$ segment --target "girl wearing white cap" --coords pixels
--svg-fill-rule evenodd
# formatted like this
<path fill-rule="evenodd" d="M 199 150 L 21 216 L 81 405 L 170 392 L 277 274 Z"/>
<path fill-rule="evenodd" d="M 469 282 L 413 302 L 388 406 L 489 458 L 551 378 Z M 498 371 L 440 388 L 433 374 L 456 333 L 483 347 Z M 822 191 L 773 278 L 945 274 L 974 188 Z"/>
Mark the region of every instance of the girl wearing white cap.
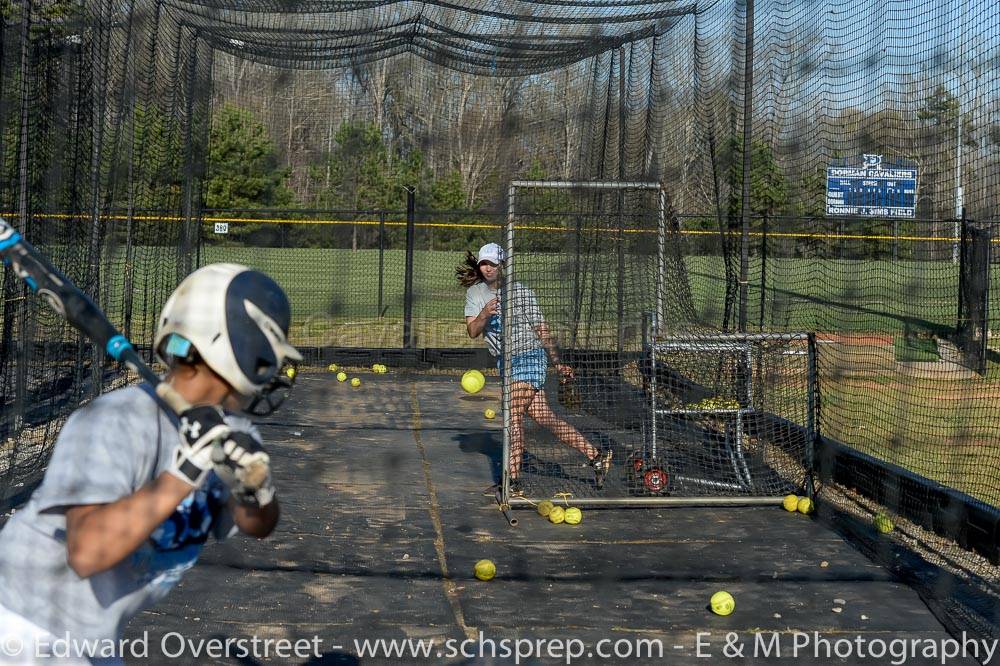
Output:
<path fill-rule="evenodd" d="M 549 332 L 533 291 L 519 282 L 515 282 L 512 291 L 514 317 L 510 327 L 509 350 L 511 354 L 511 413 L 509 470 L 512 495 L 523 494 L 520 472 L 524 449 L 523 419 L 525 414 L 550 431 L 561 441 L 584 454 L 594 467 L 596 487 L 601 488 L 611 464 L 612 450 L 602 453 L 571 425 L 557 416 L 548 405 L 543 388 L 547 372 L 547 354 L 561 378 L 573 378 L 573 369 L 561 361 L 556 344 Z M 498 367 L 503 373 L 503 356 L 505 352 L 500 302 L 498 291 L 501 287 L 501 267 L 505 258 L 503 249 L 495 243 L 487 243 L 475 256 L 469 251 L 465 263 L 456 268 L 456 277 L 466 289 L 465 319 L 470 337 L 483 336 L 492 354 L 497 358 Z"/>

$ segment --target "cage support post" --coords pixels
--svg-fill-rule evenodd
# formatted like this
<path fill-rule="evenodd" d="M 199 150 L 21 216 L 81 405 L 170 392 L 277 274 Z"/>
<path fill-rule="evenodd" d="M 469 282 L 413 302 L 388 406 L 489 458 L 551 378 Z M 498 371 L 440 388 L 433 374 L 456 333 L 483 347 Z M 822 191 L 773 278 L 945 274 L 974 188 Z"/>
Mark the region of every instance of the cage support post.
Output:
<path fill-rule="evenodd" d="M 760 253 L 761 262 L 760 273 L 759 322 L 758 327 L 760 331 L 764 331 L 766 304 L 766 288 L 767 284 L 766 279 L 768 240 L 768 215 L 765 213 L 762 217 L 762 229 Z"/>
<path fill-rule="evenodd" d="M 25 236 L 29 235 L 28 167 L 29 109 L 31 96 L 29 90 L 29 76 L 30 28 L 33 5 L 32 0 L 25 0 L 22 6 L 20 57 L 21 78 L 20 121 L 18 151 L 19 177 L 18 208 L 20 232 Z M 7 332 L 11 333 L 14 345 L 15 397 L 13 430 L 16 435 L 24 425 L 24 410 L 26 399 L 27 366 L 30 362 L 25 332 L 28 325 L 27 286 L 20 280 L 5 280 L 5 285 L 16 283 L 17 301 L 22 304 L 13 313 L 11 330 L 4 326 L 4 343 L 8 342 Z M 8 306 L 14 299 L 5 301 L 3 314 L 6 322 L 9 315 Z M 9 278 L 12 274 L 9 268 L 4 270 Z M 78 373 L 83 365 L 77 361 Z"/>
<path fill-rule="evenodd" d="M 406 248 L 404 278 L 403 347 L 408 349 L 413 347 L 412 324 L 413 294 L 414 252 L 415 240 L 415 186 L 406 186 L 407 198 L 406 227 Z"/>
<path fill-rule="evenodd" d="M 384 316 L 383 308 L 384 290 L 384 258 L 385 236 L 385 215 L 384 211 L 379 211 L 378 252 L 379 269 L 378 274 L 378 294 L 377 315 L 379 319 Z"/>
<path fill-rule="evenodd" d="M 513 300 L 512 295 L 515 265 L 513 253 L 514 245 L 514 220 L 515 200 L 517 184 L 511 183 L 508 193 L 508 214 L 505 229 L 505 249 L 506 257 L 503 263 L 503 285 L 501 291 L 502 325 L 501 340 L 501 361 L 503 365 L 503 375 L 501 384 L 503 412 L 503 433 L 501 470 L 501 503 L 507 503 L 510 497 L 510 461 L 511 443 L 510 439 L 511 417 L 511 397 L 509 387 L 512 370 L 512 360 L 507 348 L 512 326 L 513 310 Z"/>
<path fill-rule="evenodd" d="M 658 192 L 657 260 L 657 280 L 655 293 L 656 303 L 656 309 L 654 317 L 654 332 L 658 327 L 665 317 L 664 309 L 665 273 L 665 237 L 666 225 L 665 221 L 666 193 L 661 185 Z"/>
<path fill-rule="evenodd" d="M 804 491 L 809 498 L 815 498 L 815 452 L 816 444 L 820 437 L 820 424 L 819 413 L 820 403 L 818 393 L 817 347 L 815 332 L 808 332 L 807 337 L 807 439 L 805 446 L 804 463 L 806 474 Z"/>
<path fill-rule="evenodd" d="M 739 286 L 739 332 L 747 331 L 747 313 L 749 265 L 749 231 L 751 207 L 750 187 L 751 181 L 752 121 L 753 61 L 754 37 L 754 0 L 746 0 L 745 55 L 744 80 L 743 123 L 742 220 L 741 256 Z"/>
<path fill-rule="evenodd" d="M 196 67 L 198 34 L 196 30 L 192 37 L 193 48 L 190 49 L 188 64 L 187 81 L 187 93 L 185 103 L 185 124 L 184 129 L 185 163 L 183 206 L 184 225 L 183 230 L 183 271 L 185 275 L 192 271 L 192 227 L 194 216 L 194 154 L 193 139 L 195 80 L 197 73 Z"/>
<path fill-rule="evenodd" d="M 624 279 L 625 263 L 624 250 L 625 240 L 624 236 L 625 190 L 620 188 L 617 192 L 617 220 L 618 224 L 617 233 L 617 280 L 616 289 L 617 311 L 617 348 L 618 358 L 621 359 L 624 348 L 624 329 L 625 325 L 624 304 Z M 625 62 L 625 47 L 619 47 L 619 98 L 618 110 L 619 114 L 618 141 L 618 181 L 625 181 L 625 128 L 626 116 L 625 97 L 626 93 L 625 80 L 626 73 Z"/>

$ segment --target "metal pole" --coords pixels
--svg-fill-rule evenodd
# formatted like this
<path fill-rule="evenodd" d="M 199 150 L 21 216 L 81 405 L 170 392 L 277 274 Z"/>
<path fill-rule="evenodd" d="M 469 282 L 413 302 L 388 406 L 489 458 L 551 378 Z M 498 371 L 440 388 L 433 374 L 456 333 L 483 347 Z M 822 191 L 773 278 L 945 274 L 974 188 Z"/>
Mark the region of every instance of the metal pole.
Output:
<path fill-rule="evenodd" d="M 511 187 L 524 188 L 551 189 L 595 189 L 602 190 L 613 189 L 658 190 L 662 188 L 662 183 L 653 181 L 544 181 L 515 180 L 511 182 Z"/>
<path fill-rule="evenodd" d="M 28 167 L 29 113 L 30 95 L 28 90 L 29 78 L 30 25 L 33 8 L 33 0 L 24 0 L 22 7 L 20 69 L 21 84 L 20 117 L 20 135 L 18 153 L 20 176 L 18 206 L 21 233 L 25 235 L 29 234 L 28 205 Z"/>
<path fill-rule="evenodd" d="M 189 274 L 192 270 L 191 241 L 192 237 L 194 184 L 193 115 L 196 69 L 198 34 L 196 30 L 192 36 L 193 48 L 190 49 L 187 83 L 186 115 L 185 136 L 185 164 L 183 212 L 184 219 L 183 244 L 183 255 L 182 259 L 184 274 Z"/>
<path fill-rule="evenodd" d="M 617 303 L 617 351 L 620 359 L 624 349 L 624 303 L 625 299 L 624 280 L 625 261 L 624 252 L 624 241 L 625 190 L 620 188 L 617 192 L 618 214 L 617 262 L 617 287 L 616 291 Z M 620 182 L 625 180 L 625 150 L 626 96 L 625 78 L 626 74 L 625 61 L 625 47 L 619 47 L 619 125 L 618 178 Z"/>
<path fill-rule="evenodd" d="M 964 200 L 962 184 L 962 161 L 963 105 L 965 93 L 965 67 L 963 59 L 960 66 L 957 115 L 955 189 L 955 225 L 952 258 L 953 264 L 958 262 L 960 227 L 960 221 L 963 216 Z M 961 14 L 959 29 L 960 44 L 958 50 L 959 58 L 966 58 L 966 53 L 964 40 L 967 2 L 960 2 Z"/>
<path fill-rule="evenodd" d="M 502 501 L 509 502 L 511 442 L 510 438 L 511 420 L 511 402 L 510 381 L 512 370 L 511 354 L 508 345 L 511 339 L 511 331 L 513 315 L 514 256 L 514 212 L 516 187 L 512 183 L 508 192 L 508 213 L 505 231 L 505 243 L 506 259 L 503 265 L 503 278 L 504 282 L 501 301 L 502 317 L 501 362 L 503 366 L 502 391 L 503 419 L 502 472 Z"/>
<path fill-rule="evenodd" d="M 750 179 L 752 139 L 752 101 L 753 79 L 754 21 L 754 0 L 746 0 L 745 52 L 743 117 L 743 162 L 742 185 L 742 231 L 739 288 L 740 297 L 738 326 L 740 331 L 746 331 L 747 319 L 749 244 L 750 206 Z"/>
<path fill-rule="evenodd" d="M 193 227 L 195 235 L 195 259 L 193 269 L 199 268 L 202 265 L 201 260 L 201 251 L 204 238 L 203 219 L 200 213 L 199 213 Z M 282 227 L 282 247 L 284 247 L 284 239 L 285 227 Z"/>
<path fill-rule="evenodd" d="M 820 425 L 819 412 L 820 406 L 817 361 L 817 347 L 815 333 L 809 332 L 807 340 L 807 439 L 805 444 L 804 463 L 806 474 L 806 495 L 813 498 L 815 494 L 814 482 L 815 462 L 815 445 L 820 436 Z"/>
<path fill-rule="evenodd" d="M 126 269 L 124 299 L 124 333 L 130 340 L 132 333 L 132 318 L 134 295 L 135 266 L 134 266 L 136 223 L 134 219 L 136 206 L 136 189 L 135 164 L 139 163 L 141 171 L 149 167 L 145 163 L 147 131 L 142 132 L 140 144 L 136 155 L 135 147 L 136 113 L 135 74 L 133 69 L 131 108 L 131 135 L 129 143 L 127 232 L 126 241 Z M 147 54 L 150 62 L 154 62 L 157 49 L 161 10 L 161 2 L 157 1 L 155 7 Z M 147 90 L 151 90 L 155 76 L 154 68 L 149 67 L 146 82 Z"/>
<path fill-rule="evenodd" d="M 0 179 L 0 205 L 6 207 L 6 183 L 4 179 Z M 5 62 L 7 58 L 6 48 L 7 44 L 7 40 L 0 40 L 0 63 Z M 6 143 L 4 133 L 0 131 L 0 154 L 5 154 L 9 147 Z M 0 67 L 0 90 L 5 90 L 6 73 L 6 68 Z M 0 108 L 0 127 L 6 126 L 6 108 Z M 7 24 L 0 14 L 0 34 L 5 33 L 7 28 Z M 26 2 L 25 5 L 30 4 Z"/>
<path fill-rule="evenodd" d="M 380 319 L 383 315 L 384 278 L 384 246 L 385 224 L 385 215 L 384 211 L 380 211 L 379 216 L 379 235 L 378 239 L 379 245 L 379 251 L 378 258 L 379 262 L 378 281 L 378 298 L 377 315 Z"/>
<path fill-rule="evenodd" d="M 744 506 L 781 505 L 783 497 L 736 496 L 732 497 L 723 497 L 697 496 L 695 497 L 626 497 L 604 498 L 574 498 L 570 500 L 573 506 L 584 508 L 612 508 L 625 506 L 639 508 L 645 507 L 652 508 L 664 506 Z M 537 498 L 513 497 L 506 500 L 512 508 L 534 508 L 541 500 L 550 498 Z"/>
<path fill-rule="evenodd" d="M 984 274 L 985 281 L 984 288 L 984 296 L 983 311 L 985 319 L 982 323 L 982 333 L 984 341 L 988 343 L 990 332 L 990 288 L 992 270 L 987 269 Z M 986 225 L 983 230 L 987 237 L 985 245 L 986 259 L 985 263 L 987 267 L 991 267 L 993 252 L 992 248 L 993 240 L 993 225 Z M 987 351 L 986 344 L 984 344 L 979 355 L 979 365 L 981 374 L 985 373 L 986 369 L 986 355 Z M 965 218 L 965 210 L 963 206 L 962 215 L 963 221 Z"/>
<path fill-rule="evenodd" d="M 655 329 L 658 330 L 660 324 L 665 316 L 664 309 L 665 274 L 665 221 L 666 193 L 662 186 L 659 190 L 658 207 L 657 261 L 656 307 L 656 324 Z"/>
<path fill-rule="evenodd" d="M 95 42 L 99 57 L 95 59 L 94 95 L 97 107 L 96 116 L 93 120 L 94 132 L 91 148 L 91 230 L 85 284 L 85 289 L 100 307 L 103 294 L 101 288 L 101 250 L 102 240 L 101 217 L 101 174 L 105 148 L 105 127 L 112 122 L 108 117 L 108 82 L 110 65 L 112 8 L 110 0 L 101 5 Z M 103 390 L 103 370 L 105 351 L 96 344 L 91 344 L 91 396 L 98 397 Z"/>
<path fill-rule="evenodd" d="M 28 172 L 29 104 L 29 75 L 30 25 L 33 8 L 33 0 L 25 0 L 22 6 L 20 69 L 21 78 L 20 125 L 18 156 L 20 174 L 18 209 L 21 234 L 27 236 L 29 232 Z M 24 409 L 26 398 L 27 366 L 30 361 L 25 337 L 28 328 L 29 307 L 27 303 L 27 288 L 23 281 L 17 281 L 16 291 L 20 304 L 14 317 L 12 335 L 14 344 L 15 396 L 13 431 L 18 434 L 24 424 Z M 5 323 L 9 314 L 8 306 L 12 303 L 12 299 L 8 299 L 3 306 Z M 5 286 L 14 284 L 13 280 L 5 279 Z M 9 271 L 5 271 L 7 279 L 13 274 Z M 5 289 L 5 296 L 11 296 L 10 292 Z M 77 360 L 78 370 L 83 361 Z"/>
<path fill-rule="evenodd" d="M 673 348 L 691 350 L 703 350 L 709 347 L 720 349 L 726 348 L 716 343 L 738 343 L 750 341 L 781 341 L 808 340 L 808 333 L 788 333 L 768 332 L 766 333 L 713 333 L 709 335 L 687 335 L 671 337 L 662 342 L 660 346 L 669 346 Z"/>
<path fill-rule="evenodd" d="M 657 439 L 658 435 L 657 428 L 658 403 L 657 358 L 657 337 L 659 330 L 658 314 L 654 314 L 650 323 L 648 349 L 650 361 L 649 397 L 650 419 L 650 430 L 649 453 L 655 459 L 657 455 Z M 644 440 L 643 445 L 647 445 Z"/>
<path fill-rule="evenodd" d="M 582 264 L 583 222 L 581 214 L 577 213 L 575 216 L 574 250 L 575 255 L 573 275 L 573 304 L 572 323 L 571 346 L 574 350 L 577 346 L 583 306 L 583 282 L 581 278 L 585 270 Z"/>
<path fill-rule="evenodd" d="M 965 277 L 967 270 L 967 252 L 963 251 L 959 255 L 958 277 L 957 330 L 961 333 L 965 327 L 965 321 L 968 316 L 965 294 L 966 287 L 965 282 Z M 967 239 L 967 226 L 965 220 L 961 219 L 960 237 L 963 245 L 971 239 Z"/>
<path fill-rule="evenodd" d="M 406 247 L 404 281 L 403 345 L 403 347 L 408 349 L 413 347 L 412 330 L 413 289 L 414 259 L 415 231 L 415 187 L 409 186 L 405 188 L 407 193 Z"/>
<path fill-rule="evenodd" d="M 760 280 L 760 295 L 759 330 L 763 331 L 765 319 L 766 301 L 766 277 L 768 229 L 768 217 L 766 213 L 762 217 L 761 257 Z"/>
<path fill-rule="evenodd" d="M 892 234 L 893 238 L 892 243 L 892 257 L 893 261 L 898 260 L 898 238 L 899 234 L 898 225 L 898 219 L 894 218 L 892 221 Z"/>
<path fill-rule="evenodd" d="M 135 201 L 134 147 L 135 143 L 135 101 L 134 96 L 131 101 L 130 118 L 130 136 L 128 140 L 127 159 L 127 181 L 126 238 L 125 247 L 123 289 L 123 334 L 130 339 L 133 296 L 132 292 L 134 275 L 133 260 L 133 244 Z"/>

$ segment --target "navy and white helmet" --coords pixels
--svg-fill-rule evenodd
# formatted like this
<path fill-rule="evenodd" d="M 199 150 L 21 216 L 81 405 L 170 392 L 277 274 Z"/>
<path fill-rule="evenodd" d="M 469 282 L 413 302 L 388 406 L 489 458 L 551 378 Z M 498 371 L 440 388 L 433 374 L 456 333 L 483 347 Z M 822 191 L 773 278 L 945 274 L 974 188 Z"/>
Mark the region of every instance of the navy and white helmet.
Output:
<path fill-rule="evenodd" d="M 175 358 L 199 358 L 232 386 L 236 392 L 248 398 L 259 398 L 275 388 L 275 381 L 284 378 L 280 373 L 283 364 L 301 362 L 302 356 L 287 340 L 291 314 L 287 296 L 275 281 L 264 274 L 241 265 L 220 263 L 205 266 L 188 275 L 178 286 L 165 304 L 160 316 L 154 343 L 158 356 L 170 366 Z"/>

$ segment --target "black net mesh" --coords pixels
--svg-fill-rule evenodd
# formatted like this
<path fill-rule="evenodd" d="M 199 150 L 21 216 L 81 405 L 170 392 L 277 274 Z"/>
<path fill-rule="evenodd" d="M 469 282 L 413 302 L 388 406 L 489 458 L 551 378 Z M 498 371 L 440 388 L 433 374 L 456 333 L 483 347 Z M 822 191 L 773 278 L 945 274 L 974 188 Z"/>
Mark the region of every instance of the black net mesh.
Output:
<path fill-rule="evenodd" d="M 688 270 L 696 257 L 666 194 L 657 184 L 516 182 L 511 194 L 510 281 L 499 288 L 501 300 L 514 293 L 511 369 L 504 368 L 508 475 L 532 501 L 567 495 L 576 499 L 668 498 L 673 502 L 699 502 L 706 498 L 775 498 L 805 488 L 805 471 L 811 462 L 816 398 L 814 348 L 807 335 L 726 334 L 717 321 L 726 303 L 697 307 L 693 285 L 700 277 Z M 593 468 L 609 454 L 612 469 Z M 725 288 L 713 294 L 726 300 Z M 534 337 L 523 331 L 534 327 Z"/>
<path fill-rule="evenodd" d="M 699 351 L 704 367 L 730 368 L 719 377 L 779 376 L 800 397 L 803 359 L 815 358 L 816 410 L 764 389 L 771 433 L 747 416 L 743 445 L 752 477 L 782 480 L 764 486 L 767 495 L 803 484 L 811 471 L 833 491 L 822 496 L 867 519 L 880 510 L 896 517 L 894 538 L 950 569 L 992 604 L 966 605 L 957 590 L 936 591 L 954 617 L 995 636 L 998 574 L 997 366 L 988 331 L 996 306 L 991 252 L 1000 205 L 995 51 L 1000 19 L 991 0 L 891 3 L 773 0 L 516 2 L 294 2 L 25 0 L 0 3 L 0 212 L 100 303 L 146 354 L 159 308 L 179 277 L 207 261 L 240 261 L 272 273 L 293 297 L 293 341 L 319 360 L 323 349 L 469 348 L 453 266 L 487 240 L 502 240 L 511 180 L 658 182 L 669 192 L 664 270 L 656 264 L 657 247 L 632 236 L 606 241 L 627 224 L 649 225 L 660 209 L 641 195 L 545 201 L 534 221 L 560 230 L 524 232 L 516 245 L 567 358 L 600 360 L 613 372 L 580 371 L 580 382 L 605 382 L 588 394 L 606 410 L 648 398 L 653 339 L 814 332 L 813 357 L 787 340 L 749 343 L 753 363 L 735 363 L 725 348 Z M 12 504 L 38 478 L 61 420 L 81 402 L 127 379 L 4 271 L 0 318 L 0 491 Z M 915 219 L 825 218 L 825 168 L 870 153 L 919 169 Z M 584 433 L 613 440 L 615 475 L 633 451 L 653 445 L 652 424 L 636 417 L 631 428 L 579 424 Z M 733 422 L 716 414 L 684 427 L 708 432 L 715 468 L 730 466 Z M 813 468 L 792 425 L 819 433 Z M 678 397 L 684 406 L 712 399 L 749 402 L 737 381 L 734 396 Z M 659 309 L 658 327 L 650 335 L 642 314 Z M 665 361 L 675 371 L 691 363 L 671 352 Z M 679 373 L 703 387 L 698 368 Z M 680 461 L 676 442 L 661 442 Z"/>

